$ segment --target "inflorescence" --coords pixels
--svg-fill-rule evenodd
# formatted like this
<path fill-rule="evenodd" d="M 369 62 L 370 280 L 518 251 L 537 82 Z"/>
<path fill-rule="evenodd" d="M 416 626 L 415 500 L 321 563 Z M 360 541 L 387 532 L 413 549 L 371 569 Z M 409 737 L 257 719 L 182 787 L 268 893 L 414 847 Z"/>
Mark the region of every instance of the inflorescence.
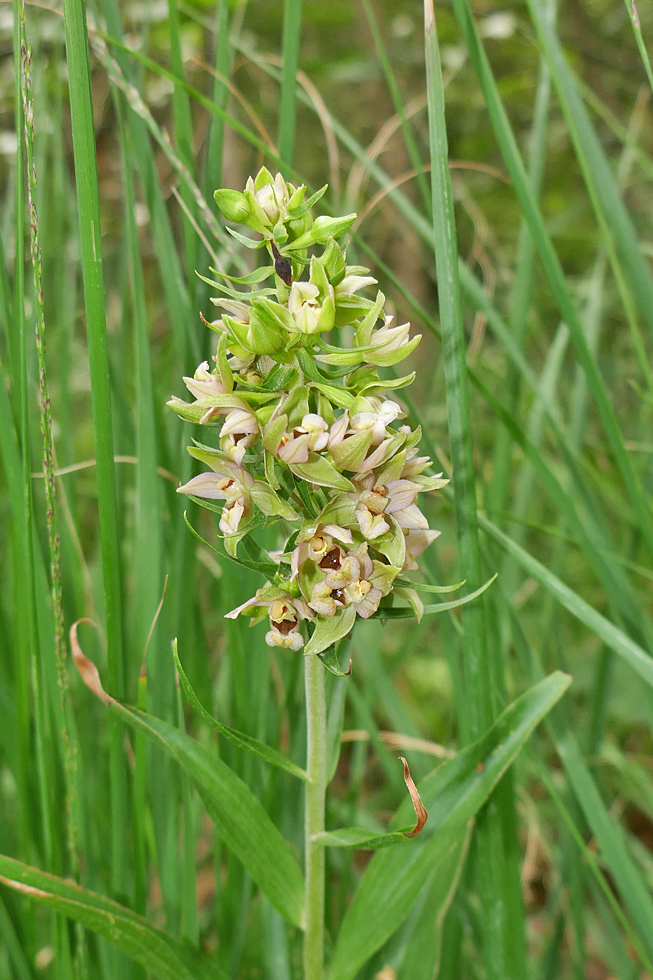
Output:
<path fill-rule="evenodd" d="M 207 325 L 219 335 L 213 369 L 205 360 L 185 383 L 194 400 L 191 404 L 175 397 L 168 403 L 183 419 L 219 429 L 219 449 L 196 443 L 188 452 L 210 468 L 178 489 L 202 503 L 224 500 L 219 523 L 228 555 L 238 559 L 237 544 L 257 527 L 279 520 L 288 531 L 283 551 L 273 554 L 277 572 L 253 597 L 226 615 L 247 614 L 255 622 L 268 617 L 267 645 L 318 655 L 351 631 L 357 615 L 367 619 L 399 596 L 409 601 L 418 616 L 422 606 L 416 591 L 395 583 L 400 573 L 417 569 L 416 559 L 436 537 L 416 501 L 419 493 L 438 490 L 448 482 L 441 475 L 424 475 L 432 460 L 419 454 L 421 430 L 402 423 L 406 413 L 387 393 L 411 385 L 415 373 L 392 380 L 381 379 L 378 370 L 399 364 L 419 345 L 420 335 L 409 339 L 409 323 L 396 326 L 384 312 L 385 296 L 379 291 L 373 300 L 359 294 L 377 282 L 363 266 L 348 266 L 342 240 L 357 216 L 313 217 L 312 210 L 327 188 L 305 200 L 305 186 L 297 187 L 263 168 L 243 191 L 216 190 L 215 201 L 227 220 L 244 225 L 263 237 L 254 241 L 229 228 L 231 234 L 250 249 L 265 249 L 270 261 L 246 277 L 221 276 L 227 283 L 206 280 L 222 294 L 211 301 L 221 310 L 220 318 Z M 330 330 L 352 342 L 341 348 L 324 339 Z M 233 289 L 228 282 L 253 287 L 249 292 Z M 259 285 L 274 276 L 273 287 Z"/>

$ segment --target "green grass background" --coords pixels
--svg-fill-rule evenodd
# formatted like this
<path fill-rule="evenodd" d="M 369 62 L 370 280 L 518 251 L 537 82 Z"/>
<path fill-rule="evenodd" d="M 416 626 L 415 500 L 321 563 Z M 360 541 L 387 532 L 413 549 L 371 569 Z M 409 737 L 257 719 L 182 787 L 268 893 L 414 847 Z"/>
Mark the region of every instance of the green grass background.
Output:
<path fill-rule="evenodd" d="M 653 309 L 651 194 L 653 131 L 645 49 L 621 0 L 584 0 L 556 13 L 551 2 L 436 6 L 459 253 L 462 314 L 457 349 L 439 312 L 434 251 L 447 218 L 441 182 L 427 171 L 442 132 L 428 126 L 423 10 L 411 2 L 121 3 L 89 4 L 92 89 L 88 85 L 83 6 L 70 0 L 60 7 L 27 6 L 35 134 L 27 169 L 21 102 L 19 5 L 0 4 L 0 471 L 2 589 L 0 602 L 0 851 L 109 895 L 216 956 L 233 978 L 299 978 L 299 937 L 267 903 L 209 821 L 199 796 L 163 753 L 126 730 L 85 688 L 71 665 L 50 583 L 56 529 L 46 513 L 39 397 L 47 384 L 52 413 L 64 625 L 89 616 L 78 635 L 112 694 L 186 729 L 208 746 L 214 737 L 185 707 L 175 681 L 171 639 L 200 700 L 224 723 L 281 749 L 303 766 L 305 735 L 301 658 L 269 652 L 261 631 L 222 618 L 261 584 L 256 574 L 223 561 L 189 534 L 182 513 L 213 543 L 213 520 L 173 491 L 192 471 L 185 449 L 189 432 L 164 405 L 213 349 L 198 312 L 212 316 L 207 288 L 194 274 L 219 261 L 245 271 L 247 259 L 225 235 L 211 199 L 216 186 L 239 187 L 263 163 L 315 188 L 330 182 L 325 202 L 332 213 L 360 212 L 348 259 L 371 265 L 398 316 L 425 335 L 410 364 L 419 371 L 406 405 L 438 466 L 471 459 L 474 478 L 429 502 L 429 519 L 443 533 L 421 562 L 428 582 L 499 578 L 473 613 L 357 627 L 351 649 L 355 672 L 347 683 L 329 677 L 330 697 L 343 699 L 346 738 L 329 797 L 327 823 L 382 829 L 405 795 L 397 749 L 407 756 L 416 779 L 473 736 L 542 673 L 561 667 L 574 677 L 570 693 L 530 742 L 482 815 L 461 883 L 445 921 L 438 978 L 640 979 L 653 956 L 651 736 L 653 377 L 650 364 Z M 0 894 L 0 978 L 145 977 L 144 972 L 107 943 L 3 888 Z M 302 785 L 220 740 L 219 755 L 248 783 L 297 852 L 302 848 Z M 332 943 L 368 857 L 328 850 L 327 932 Z M 32 280 L 27 193 L 33 158 L 44 301 L 45 383 L 33 334 L 39 310 Z M 418 910 L 359 974 L 372 979 L 387 966 L 408 980 L 418 977 L 405 952 L 414 946 Z M 479 554 L 459 530 L 461 517 L 473 525 L 479 508 Z M 465 387 L 465 362 L 471 410 L 467 418 L 450 379 Z M 651 12 L 639 4 L 643 38 L 653 33 Z M 496 880 L 483 875 L 501 847 Z"/>

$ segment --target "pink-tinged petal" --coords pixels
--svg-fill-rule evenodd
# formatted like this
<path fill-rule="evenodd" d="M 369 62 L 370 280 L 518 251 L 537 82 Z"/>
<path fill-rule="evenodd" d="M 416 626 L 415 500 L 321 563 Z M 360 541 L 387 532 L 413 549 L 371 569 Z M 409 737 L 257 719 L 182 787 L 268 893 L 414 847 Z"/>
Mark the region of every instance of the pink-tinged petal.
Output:
<path fill-rule="evenodd" d="M 230 505 L 223 508 L 222 514 L 219 523 L 220 530 L 226 535 L 235 534 L 237 531 L 241 520 L 248 507 L 248 501 L 244 498 L 240 498 Z"/>
<path fill-rule="evenodd" d="M 221 410 L 213 406 L 208 409 L 201 417 L 199 420 L 199 424 L 202 425 L 210 424 L 214 419 L 219 417 L 222 413 Z"/>
<path fill-rule="evenodd" d="M 361 602 L 356 605 L 356 611 L 363 619 L 367 619 L 377 611 L 382 595 L 380 590 L 372 588 Z"/>
<path fill-rule="evenodd" d="M 366 458 L 360 466 L 358 472 L 363 473 L 373 469 L 381 464 L 384 460 L 389 446 L 393 440 L 389 438 L 381 442 L 379 446 Z"/>
<path fill-rule="evenodd" d="M 281 446 L 278 452 L 278 457 L 288 464 L 305 463 L 308 461 L 310 449 L 310 435 L 305 434 L 298 437 L 290 439 L 285 445 Z"/>
<path fill-rule="evenodd" d="M 343 440 L 349 426 L 349 416 L 348 411 L 345 411 L 342 417 L 332 424 L 329 431 L 328 446 L 330 450 L 335 446 L 339 445 Z"/>
<path fill-rule="evenodd" d="M 220 500 L 226 499 L 225 487 L 228 481 L 223 474 L 209 472 L 202 473 L 194 477 L 184 485 L 177 488 L 177 492 L 202 498 Z"/>
<path fill-rule="evenodd" d="M 336 525 L 328 524 L 322 528 L 323 533 L 327 534 L 343 543 L 351 545 L 353 544 L 353 537 L 351 531 Z"/>
<path fill-rule="evenodd" d="M 248 608 L 268 605 L 268 600 L 263 599 L 255 597 L 251 598 L 229 612 L 225 614 L 224 618 L 236 619 L 240 613 Z"/>
<path fill-rule="evenodd" d="M 394 515 L 397 522 L 400 527 L 406 529 L 428 529 L 428 522 L 426 518 L 415 504 L 413 504 L 398 512 Z"/>
<path fill-rule="evenodd" d="M 290 581 L 295 581 L 298 575 L 300 566 L 306 560 L 307 550 L 307 546 L 305 541 L 294 549 L 291 555 L 291 577 Z"/>
<path fill-rule="evenodd" d="M 410 481 L 401 479 L 389 483 L 386 488 L 390 499 L 390 501 L 386 509 L 387 513 L 394 514 L 405 509 L 414 503 L 415 498 L 421 489 L 420 485 Z"/>
<path fill-rule="evenodd" d="M 247 410 L 243 409 L 236 409 L 228 413 L 222 428 L 220 435 L 223 437 L 232 434 L 255 434 L 259 432 L 258 422 L 254 414 Z"/>
<path fill-rule="evenodd" d="M 413 557 L 419 557 L 441 533 L 439 530 L 426 529 L 428 530 L 422 530 L 410 531 L 406 537 L 406 547 Z"/>

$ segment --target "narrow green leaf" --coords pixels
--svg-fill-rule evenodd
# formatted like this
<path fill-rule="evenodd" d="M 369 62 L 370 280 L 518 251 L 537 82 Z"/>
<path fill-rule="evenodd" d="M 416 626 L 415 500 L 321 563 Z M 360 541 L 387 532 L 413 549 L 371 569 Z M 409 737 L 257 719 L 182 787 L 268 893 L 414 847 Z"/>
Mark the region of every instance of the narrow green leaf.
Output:
<path fill-rule="evenodd" d="M 244 733 L 239 732 L 223 724 L 211 716 L 198 699 L 184 671 L 179 658 L 176 639 L 173 645 L 173 655 L 182 688 L 189 703 L 201 718 L 211 727 L 234 744 L 273 765 L 302 780 L 307 780 L 306 772 L 276 749 Z"/>
<path fill-rule="evenodd" d="M 507 708 L 484 736 L 419 783 L 418 790 L 429 815 L 429 819 L 421 835 L 404 846 L 387 849 L 374 856 L 367 868 L 340 929 L 329 974 L 329 980 L 353 980 L 358 970 L 377 949 L 388 939 L 410 911 L 434 867 L 456 848 L 463 846 L 467 825 L 486 800 L 533 730 L 568 688 L 571 678 L 558 672 L 533 687 Z M 411 803 L 406 800 L 393 819 L 391 827 L 405 824 L 409 819 Z"/>
<path fill-rule="evenodd" d="M 513 541 L 483 515 L 479 514 L 479 526 L 509 554 L 514 557 L 520 566 L 546 589 L 574 616 L 587 627 L 608 646 L 623 658 L 648 684 L 653 685 L 653 659 L 625 633 L 599 613 L 548 569 Z"/>
<path fill-rule="evenodd" d="M 468 595 L 452 601 L 433 605 L 425 606 L 422 615 L 428 615 L 440 613 L 466 604 L 471 602 L 485 592 L 496 579 L 498 572 L 494 576 L 478 589 Z M 411 618 L 415 615 L 412 608 L 381 608 L 369 618 L 372 619 L 377 618 L 382 620 Z M 414 587 L 412 582 L 409 587 Z"/>
<path fill-rule="evenodd" d="M 87 686 L 110 708 L 113 713 L 134 729 L 143 733 L 175 759 L 197 788 L 223 840 L 239 859 L 262 891 L 278 911 L 293 925 L 301 927 L 303 918 L 304 896 L 303 876 L 298 864 L 285 841 L 259 801 L 248 787 L 215 753 L 192 739 L 176 727 L 115 700 L 102 690 L 97 669 L 82 653 L 76 640 L 71 634 L 74 659 Z"/>
<path fill-rule="evenodd" d="M 0 882 L 20 893 L 78 922 L 113 943 L 161 980 L 226 980 L 226 975 L 214 962 L 178 940 L 151 925 L 146 919 L 113 901 L 70 882 L 36 869 L 11 858 L 0 855 Z"/>

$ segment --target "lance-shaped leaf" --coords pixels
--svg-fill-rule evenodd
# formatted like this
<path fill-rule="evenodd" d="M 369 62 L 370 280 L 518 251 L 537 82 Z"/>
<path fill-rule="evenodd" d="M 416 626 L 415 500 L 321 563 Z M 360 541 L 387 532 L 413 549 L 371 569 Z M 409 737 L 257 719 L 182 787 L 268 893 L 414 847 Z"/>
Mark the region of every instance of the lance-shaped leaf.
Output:
<path fill-rule="evenodd" d="M 343 475 L 324 457 L 316 453 L 310 453 L 308 463 L 297 463 L 290 466 L 291 471 L 297 476 L 311 483 L 343 491 L 354 491 L 354 485 Z"/>
<path fill-rule="evenodd" d="M 278 516 L 289 521 L 299 520 L 299 516 L 289 503 L 281 499 L 272 487 L 260 480 L 255 480 L 249 492 L 252 499 L 258 508 L 265 514 L 269 516 Z"/>
<path fill-rule="evenodd" d="M 70 636 L 73 658 L 87 686 L 127 724 L 155 742 L 175 759 L 197 788 L 224 842 L 241 861 L 252 878 L 278 911 L 293 925 L 302 927 L 304 899 L 304 884 L 302 872 L 289 847 L 259 801 L 244 782 L 213 752 L 168 723 L 120 703 L 103 692 L 96 666 L 83 655 L 76 637 L 76 626 L 72 627 Z"/>
<path fill-rule="evenodd" d="M 418 789 L 429 814 L 429 823 L 418 838 L 377 853 L 368 866 L 342 923 L 329 972 L 329 980 L 353 980 L 361 966 L 395 931 L 413 907 L 435 867 L 440 866 L 453 849 L 462 846 L 469 822 L 484 803 L 535 727 L 564 693 L 572 680 L 569 676 L 556 672 L 532 688 L 509 706 L 485 735 L 421 782 Z M 411 805 L 405 801 L 390 825 L 392 830 L 407 823 Z"/>
<path fill-rule="evenodd" d="M 0 882 L 23 895 L 80 923 L 85 927 L 113 943 L 159 980 L 226 980 L 227 975 L 213 962 L 186 944 L 151 925 L 145 918 L 101 895 L 84 889 L 72 882 L 66 881 L 0 854 Z"/>
<path fill-rule="evenodd" d="M 475 591 L 459 599 L 448 602 L 425 606 L 422 611 L 422 616 L 435 614 L 449 610 L 468 603 L 476 599 L 496 580 L 498 572 L 495 575 Z M 396 619 L 411 618 L 414 614 L 412 608 L 389 608 L 381 607 L 369 618 L 392 619 Z"/>
<path fill-rule="evenodd" d="M 305 770 L 298 766 L 290 759 L 277 750 L 245 733 L 239 732 L 213 718 L 200 702 L 191 685 L 184 671 L 179 658 L 176 639 L 173 648 L 174 659 L 181 686 L 189 703 L 201 718 L 221 735 L 239 747 L 262 759 L 266 762 L 288 772 L 299 779 L 306 780 L 307 776 Z"/>

